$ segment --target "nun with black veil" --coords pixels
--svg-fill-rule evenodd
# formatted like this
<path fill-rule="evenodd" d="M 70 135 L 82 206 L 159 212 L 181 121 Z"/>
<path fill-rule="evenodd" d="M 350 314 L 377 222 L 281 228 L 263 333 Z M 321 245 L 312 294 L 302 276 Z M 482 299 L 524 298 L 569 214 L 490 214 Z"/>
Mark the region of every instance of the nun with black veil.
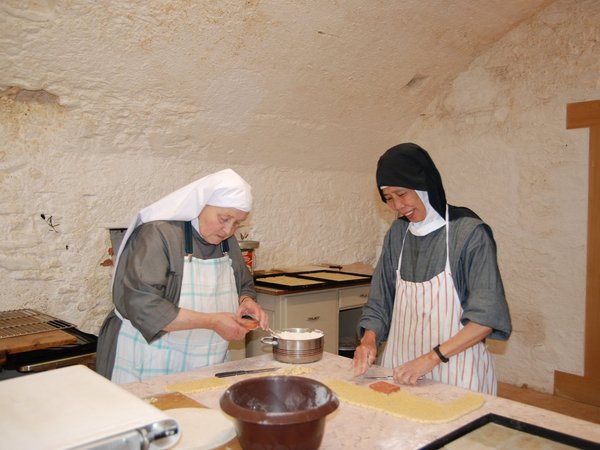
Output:
<path fill-rule="evenodd" d="M 377 187 L 382 200 L 399 215 L 385 235 L 380 258 L 373 275 L 369 298 L 358 324 L 360 343 L 353 358 L 353 371 L 356 376 L 363 374 L 376 361 L 378 349 L 382 348 L 381 365 L 393 369 L 394 382 L 414 385 L 422 378 L 434 380 L 495 396 L 497 383 L 493 359 L 486 347 L 486 338 L 508 340 L 512 329 L 509 311 L 497 262 L 496 247 L 491 228 L 468 208 L 453 206 L 447 203 L 441 177 L 429 154 L 415 143 L 404 143 L 388 149 L 379 159 L 376 174 Z"/>
<path fill-rule="evenodd" d="M 185 371 L 224 362 L 228 357 L 228 341 L 242 339 L 249 330 L 248 322 L 241 317 L 248 314 L 256 318 L 256 325 L 268 328 L 268 316 L 255 300 L 256 296 L 252 275 L 246 267 L 234 233 L 250 212 L 252 203 L 251 187 L 234 170 L 226 169 L 206 176 L 177 190 L 139 211 L 132 221 L 122 241 L 116 260 L 112 288 L 114 308 L 105 319 L 99 334 L 97 354 L 97 372 L 118 384 L 139 381 L 150 377 Z"/>

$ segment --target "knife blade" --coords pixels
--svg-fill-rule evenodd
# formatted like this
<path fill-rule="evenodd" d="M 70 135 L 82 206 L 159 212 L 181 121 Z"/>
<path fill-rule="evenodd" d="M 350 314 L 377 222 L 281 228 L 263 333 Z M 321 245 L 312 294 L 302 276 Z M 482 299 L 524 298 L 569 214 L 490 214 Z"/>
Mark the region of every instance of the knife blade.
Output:
<path fill-rule="evenodd" d="M 241 375 L 248 374 L 265 372 L 274 371 L 278 370 L 280 368 L 264 368 L 262 369 L 242 370 L 230 371 L 215 373 L 215 375 L 213 376 L 220 378 Z"/>
<path fill-rule="evenodd" d="M 366 379 L 387 379 L 392 380 L 395 378 L 391 375 L 386 376 L 384 375 L 366 375 L 362 377 Z M 418 378 L 417 377 L 417 381 L 423 380 L 425 377 L 426 376 L 422 376 Z"/>
<path fill-rule="evenodd" d="M 368 379 L 387 379 L 392 380 L 393 378 L 393 376 L 389 375 L 388 376 L 382 375 L 381 376 L 375 375 L 370 375 L 368 376 L 363 376 L 363 378 Z"/>

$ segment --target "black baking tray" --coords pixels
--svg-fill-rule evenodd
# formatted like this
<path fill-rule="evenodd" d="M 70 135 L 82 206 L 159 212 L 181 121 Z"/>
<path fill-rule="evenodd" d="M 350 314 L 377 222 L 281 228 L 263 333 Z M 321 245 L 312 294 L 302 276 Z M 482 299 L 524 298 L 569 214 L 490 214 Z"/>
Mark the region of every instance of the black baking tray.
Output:
<path fill-rule="evenodd" d="M 20 372 L 25 372 L 29 371 L 28 367 L 34 365 L 48 363 L 66 358 L 71 358 L 84 355 L 95 354 L 97 347 L 97 341 L 98 339 L 96 335 L 84 332 L 76 328 L 63 330 L 67 333 L 72 335 L 76 338 L 76 342 L 72 344 L 67 344 L 56 347 L 13 354 L 8 354 L 6 361 L 1 369 L 16 370 Z"/>
<path fill-rule="evenodd" d="M 570 435 L 499 415 L 491 413 L 481 417 L 446 435 L 420 448 L 420 450 L 431 450 L 443 448 L 450 444 L 459 444 L 459 439 L 490 423 L 494 423 L 510 429 L 514 430 L 518 433 L 533 435 L 577 449 L 600 449 L 600 443 L 594 442 Z M 503 444 L 498 441 L 498 445 Z"/>
<path fill-rule="evenodd" d="M 339 287 L 370 283 L 371 276 L 359 273 L 345 272 L 334 270 L 323 269 L 323 270 L 306 271 L 287 273 L 279 273 L 263 275 L 254 275 L 254 285 L 284 290 L 289 290 L 318 289 Z M 320 273 L 350 275 L 360 277 L 360 279 L 340 281 L 321 278 L 315 275 Z M 300 281 L 304 280 L 308 281 L 304 284 L 292 285 L 277 283 L 276 277 L 286 276 L 294 278 Z M 311 283 L 318 280 L 319 284 Z M 268 280 L 273 278 L 273 282 Z"/>

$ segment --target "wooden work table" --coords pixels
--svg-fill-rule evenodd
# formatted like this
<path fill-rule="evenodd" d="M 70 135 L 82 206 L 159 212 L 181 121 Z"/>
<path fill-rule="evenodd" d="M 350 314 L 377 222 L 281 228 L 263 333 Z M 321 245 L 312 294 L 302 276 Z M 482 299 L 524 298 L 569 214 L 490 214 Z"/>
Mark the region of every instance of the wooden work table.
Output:
<path fill-rule="evenodd" d="M 493 413 L 591 441 L 600 443 L 600 426 L 595 424 L 524 404 L 501 398 L 485 395 L 485 402 L 482 407 L 455 420 L 444 423 L 421 423 L 357 406 L 342 401 L 338 410 L 328 416 L 322 446 L 322 450 L 353 449 L 417 449 L 488 413 Z M 145 398 L 164 394 L 166 386 L 177 383 L 211 376 L 220 371 L 273 367 L 286 368 L 292 365 L 275 361 L 271 355 L 262 355 L 187 372 L 154 378 L 142 382 L 123 385 L 125 389 L 140 397 Z M 325 352 L 323 359 L 315 363 L 300 365 L 311 369 L 309 373 L 302 375 L 322 381 L 334 379 L 351 381 L 357 384 L 366 385 L 373 381 L 352 377 L 349 359 Z M 440 402 L 446 402 L 464 395 L 469 392 L 456 387 L 429 381 L 421 381 L 416 387 L 402 386 L 402 390 Z M 196 393 L 187 393 L 188 397 L 210 408 L 219 408 L 219 401 L 224 388 Z M 224 379 L 230 384 L 255 375 L 243 375 Z M 169 407 L 186 406 L 170 402 Z"/>

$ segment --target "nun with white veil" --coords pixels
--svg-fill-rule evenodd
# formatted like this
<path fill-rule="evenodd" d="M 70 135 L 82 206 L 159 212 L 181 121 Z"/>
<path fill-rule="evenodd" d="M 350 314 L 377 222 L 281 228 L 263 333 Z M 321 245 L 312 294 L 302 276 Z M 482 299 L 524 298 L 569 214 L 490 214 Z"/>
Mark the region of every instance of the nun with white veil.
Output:
<path fill-rule="evenodd" d="M 252 204 L 251 187 L 232 169 L 225 169 L 202 178 L 168 195 L 138 212 L 124 236 L 116 258 L 112 287 L 114 308 L 105 319 L 99 334 L 96 365 L 98 373 L 119 384 L 137 381 L 150 377 L 185 371 L 224 362 L 228 358 L 228 341 L 243 339 L 248 330 L 242 315 L 251 315 L 257 318 L 261 328 L 268 328 L 268 317 L 257 303 L 252 275 L 245 264 L 234 233 L 250 212 Z"/>

